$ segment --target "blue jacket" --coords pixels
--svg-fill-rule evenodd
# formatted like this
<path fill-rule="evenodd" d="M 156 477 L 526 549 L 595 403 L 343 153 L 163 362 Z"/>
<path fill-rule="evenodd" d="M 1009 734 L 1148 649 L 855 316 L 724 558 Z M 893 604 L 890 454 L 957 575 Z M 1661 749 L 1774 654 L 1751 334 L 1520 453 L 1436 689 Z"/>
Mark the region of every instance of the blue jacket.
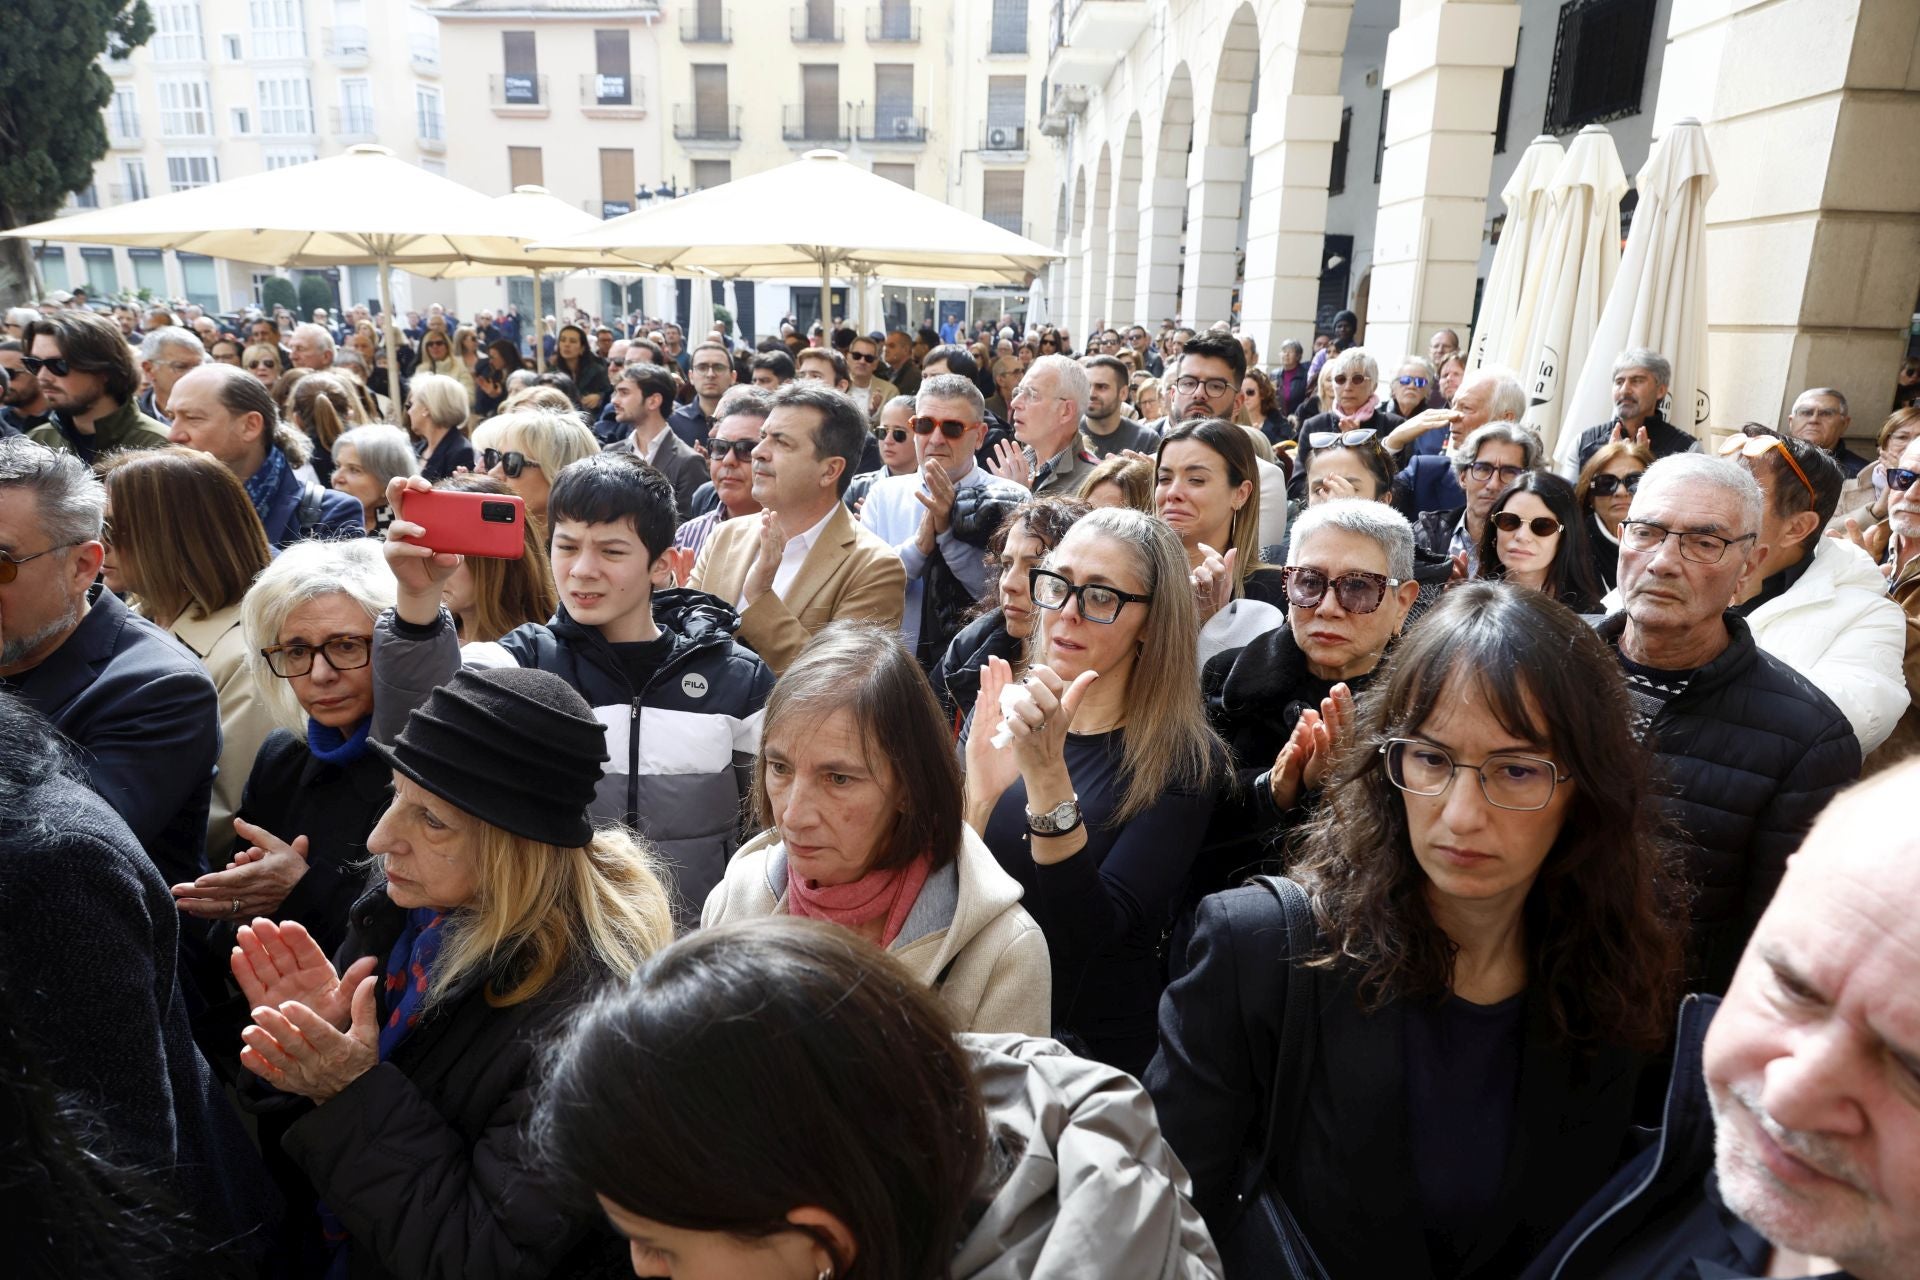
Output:
<path fill-rule="evenodd" d="M 194 655 L 167 633 L 132 612 L 110 592 L 98 586 L 89 611 L 66 641 L 38 666 L 1 683 L 46 717 L 73 746 L 92 788 L 119 814 L 168 884 L 190 881 L 208 870 L 205 854 L 209 802 L 221 741 L 218 695 L 212 680 Z"/>
<path fill-rule="evenodd" d="M 263 523 L 269 543 L 276 550 L 295 542 L 311 539 L 332 539 L 360 537 L 365 535 L 365 517 L 360 501 L 350 494 L 315 486 L 320 496 L 319 519 L 310 530 L 303 532 L 300 517 L 300 505 L 308 483 L 302 480 L 289 468 L 283 474 L 266 511 Z"/>
<path fill-rule="evenodd" d="M 1396 491 L 1404 496 L 1403 514 L 1412 519 L 1422 512 L 1463 508 L 1466 504 L 1466 496 L 1453 469 L 1451 460 L 1443 454 L 1426 454 L 1413 457 L 1396 477 Z"/>

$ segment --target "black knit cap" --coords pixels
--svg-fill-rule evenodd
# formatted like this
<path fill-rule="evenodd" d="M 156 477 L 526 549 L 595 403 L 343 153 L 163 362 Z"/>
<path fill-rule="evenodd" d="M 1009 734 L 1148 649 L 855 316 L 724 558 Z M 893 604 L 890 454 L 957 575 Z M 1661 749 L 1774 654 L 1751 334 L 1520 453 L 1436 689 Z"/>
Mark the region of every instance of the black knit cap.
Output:
<path fill-rule="evenodd" d="M 564 848 L 585 847 L 594 832 L 588 812 L 606 759 L 605 730 L 583 697 L 556 674 L 525 668 L 476 669 L 464 667 L 411 713 L 393 745 L 371 744 L 392 767 L 462 811 L 523 838 Z"/>

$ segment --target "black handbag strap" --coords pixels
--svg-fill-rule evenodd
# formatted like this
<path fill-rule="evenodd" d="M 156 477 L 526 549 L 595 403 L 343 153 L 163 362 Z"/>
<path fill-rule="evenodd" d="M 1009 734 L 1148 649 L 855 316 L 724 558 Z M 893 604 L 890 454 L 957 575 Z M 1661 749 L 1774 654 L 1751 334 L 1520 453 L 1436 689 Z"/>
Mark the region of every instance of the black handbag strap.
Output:
<path fill-rule="evenodd" d="M 1287 935 L 1285 998 L 1264 1139 L 1258 1161 L 1249 1166 L 1239 1193 L 1242 1204 L 1251 1201 L 1268 1169 L 1283 1137 L 1291 1144 L 1303 1106 L 1317 1015 L 1313 977 L 1302 961 L 1311 952 L 1315 937 L 1311 908 L 1304 889 L 1290 879 L 1265 874 L 1250 879 L 1274 894 L 1280 905 Z"/>

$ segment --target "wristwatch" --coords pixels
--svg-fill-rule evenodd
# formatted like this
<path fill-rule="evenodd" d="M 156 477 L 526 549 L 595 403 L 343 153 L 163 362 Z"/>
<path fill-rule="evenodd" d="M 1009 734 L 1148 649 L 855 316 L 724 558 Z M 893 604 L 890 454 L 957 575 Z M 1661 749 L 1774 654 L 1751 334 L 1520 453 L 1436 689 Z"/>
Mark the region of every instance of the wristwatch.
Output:
<path fill-rule="evenodd" d="M 1081 825 L 1082 818 L 1077 795 L 1042 813 L 1036 813 L 1030 809 L 1026 811 L 1027 826 L 1030 833 L 1037 836 L 1057 836 L 1069 833 Z"/>

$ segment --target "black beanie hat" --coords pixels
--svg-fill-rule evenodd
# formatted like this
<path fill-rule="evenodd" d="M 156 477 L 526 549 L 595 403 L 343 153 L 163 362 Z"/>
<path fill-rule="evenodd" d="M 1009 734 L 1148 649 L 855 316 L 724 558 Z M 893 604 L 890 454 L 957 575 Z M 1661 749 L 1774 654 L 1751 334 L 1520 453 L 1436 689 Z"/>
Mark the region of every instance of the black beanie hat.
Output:
<path fill-rule="evenodd" d="M 478 669 L 465 666 L 411 713 L 393 744 L 371 744 L 392 767 L 462 811 L 515 835 L 565 849 L 586 846 L 594 831 L 588 812 L 606 759 L 605 730 L 584 698 L 556 674 L 525 668 Z"/>

